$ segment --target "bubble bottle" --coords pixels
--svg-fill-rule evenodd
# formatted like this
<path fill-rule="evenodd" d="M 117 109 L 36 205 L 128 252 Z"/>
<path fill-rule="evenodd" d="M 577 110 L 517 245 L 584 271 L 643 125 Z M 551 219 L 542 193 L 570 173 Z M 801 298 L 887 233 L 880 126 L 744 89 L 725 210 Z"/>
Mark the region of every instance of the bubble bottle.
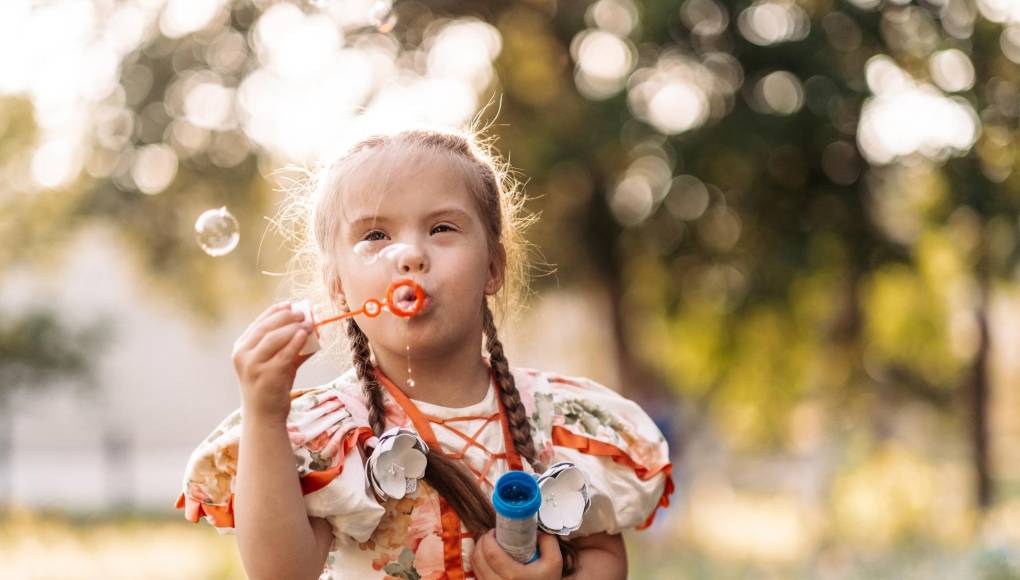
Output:
<path fill-rule="evenodd" d="M 495 538 L 498 544 L 513 558 L 519 562 L 527 564 L 537 559 L 537 535 L 538 513 L 542 500 L 540 490 L 535 478 L 531 474 L 518 470 L 505 472 L 496 482 L 492 499 L 496 514 Z"/>

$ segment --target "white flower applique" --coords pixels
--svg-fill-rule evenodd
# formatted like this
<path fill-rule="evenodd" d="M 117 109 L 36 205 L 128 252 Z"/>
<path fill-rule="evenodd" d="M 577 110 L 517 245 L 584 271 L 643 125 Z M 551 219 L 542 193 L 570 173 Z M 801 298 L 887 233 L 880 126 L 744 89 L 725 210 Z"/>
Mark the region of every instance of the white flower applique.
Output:
<path fill-rule="evenodd" d="M 427 461 L 428 445 L 413 431 L 397 427 L 393 427 L 381 435 L 367 462 L 367 476 L 372 489 L 381 500 L 390 499 L 400 499 L 416 490 L 418 482 L 424 475 Z"/>
<path fill-rule="evenodd" d="M 584 515 L 590 506 L 589 491 L 584 474 L 572 462 L 563 462 L 553 463 L 537 480 L 542 498 L 538 518 L 539 528 L 548 533 L 559 535 L 567 535 L 580 528 Z"/>

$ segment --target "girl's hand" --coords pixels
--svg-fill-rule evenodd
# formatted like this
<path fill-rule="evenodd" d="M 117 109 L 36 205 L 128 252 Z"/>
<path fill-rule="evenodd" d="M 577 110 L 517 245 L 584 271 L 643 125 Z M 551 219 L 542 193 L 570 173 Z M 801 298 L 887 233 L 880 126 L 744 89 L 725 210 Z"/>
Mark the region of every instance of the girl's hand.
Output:
<path fill-rule="evenodd" d="M 243 412 L 245 416 L 284 421 L 290 410 L 290 393 L 298 367 L 312 355 L 297 355 L 312 329 L 311 321 L 306 321 L 302 313 L 292 311 L 289 303 L 283 302 L 271 306 L 256 318 L 234 344 L 232 357 L 236 373 L 240 383 Z"/>
<path fill-rule="evenodd" d="M 495 538 L 494 530 L 490 530 L 479 538 L 471 555 L 472 569 L 478 580 L 539 580 L 560 579 L 562 570 L 562 558 L 557 538 L 553 535 L 538 532 L 539 559 L 529 564 L 522 564 L 512 558 L 500 547 Z"/>

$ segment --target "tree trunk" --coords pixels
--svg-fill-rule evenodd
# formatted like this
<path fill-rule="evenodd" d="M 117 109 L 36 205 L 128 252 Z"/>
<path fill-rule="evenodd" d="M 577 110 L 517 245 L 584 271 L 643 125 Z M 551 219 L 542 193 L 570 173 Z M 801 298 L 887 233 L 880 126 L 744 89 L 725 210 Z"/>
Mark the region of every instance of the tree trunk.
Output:
<path fill-rule="evenodd" d="M 4 395 L 0 392 L 0 516 L 3 516 L 8 506 L 13 503 L 13 463 L 12 459 L 13 453 L 13 415 L 10 410 L 11 403 L 4 401 Z"/>
<path fill-rule="evenodd" d="M 980 263 L 978 277 L 980 288 L 979 304 L 976 313 L 978 328 L 978 346 L 966 387 L 968 392 L 970 437 L 971 441 L 977 505 L 980 511 L 988 511 L 994 500 L 994 494 L 989 446 L 989 423 L 988 406 L 990 389 L 988 373 L 988 361 L 990 350 L 990 335 L 988 325 L 988 311 L 990 295 L 990 284 L 984 265 Z"/>

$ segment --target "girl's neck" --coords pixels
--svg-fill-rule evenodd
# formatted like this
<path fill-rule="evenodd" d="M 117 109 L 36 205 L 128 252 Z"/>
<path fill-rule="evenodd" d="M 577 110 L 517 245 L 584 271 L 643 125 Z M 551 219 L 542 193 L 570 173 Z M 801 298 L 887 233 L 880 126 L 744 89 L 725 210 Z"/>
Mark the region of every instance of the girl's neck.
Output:
<path fill-rule="evenodd" d="M 410 398 L 427 403 L 454 408 L 468 406 L 485 399 L 490 383 L 489 370 L 481 354 L 480 343 L 471 342 L 441 357 L 424 359 L 418 358 L 411 358 L 412 377 L 416 386 L 408 387 L 406 383 L 408 363 L 404 353 L 393 353 L 377 350 L 375 354 L 378 366 L 384 375 L 388 378 Z"/>

